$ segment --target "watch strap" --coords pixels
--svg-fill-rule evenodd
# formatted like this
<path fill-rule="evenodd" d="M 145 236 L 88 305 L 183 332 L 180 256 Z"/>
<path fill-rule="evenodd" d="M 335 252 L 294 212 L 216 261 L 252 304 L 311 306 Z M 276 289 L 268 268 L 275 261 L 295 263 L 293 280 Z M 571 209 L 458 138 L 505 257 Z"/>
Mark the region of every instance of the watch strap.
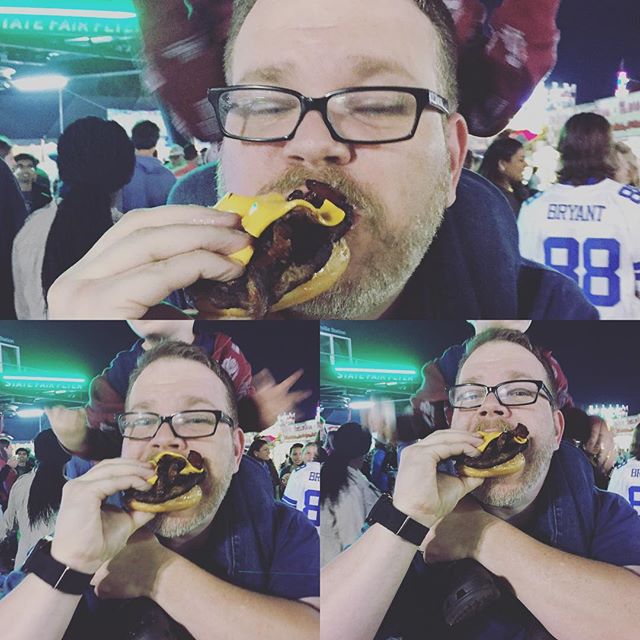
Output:
<path fill-rule="evenodd" d="M 48 537 L 40 540 L 33 549 L 22 567 L 22 571 L 35 574 L 53 588 L 64 593 L 75 595 L 82 595 L 89 586 L 94 575 L 79 572 L 55 560 L 51 555 L 52 538 Z"/>
<path fill-rule="evenodd" d="M 376 523 L 380 524 L 391 531 L 396 535 L 418 546 L 422 543 L 430 529 L 416 521 L 398 509 L 393 504 L 392 497 L 388 494 L 383 494 L 378 500 L 370 512 L 366 520 L 369 525 Z"/>

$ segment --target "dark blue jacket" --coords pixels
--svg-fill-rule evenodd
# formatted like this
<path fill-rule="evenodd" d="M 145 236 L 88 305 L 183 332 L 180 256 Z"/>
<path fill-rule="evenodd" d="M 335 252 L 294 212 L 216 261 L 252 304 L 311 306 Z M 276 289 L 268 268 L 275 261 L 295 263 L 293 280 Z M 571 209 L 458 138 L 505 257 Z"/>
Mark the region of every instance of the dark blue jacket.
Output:
<path fill-rule="evenodd" d="M 640 565 L 640 519 L 632 507 L 618 495 L 600 490 L 594 486 L 592 468 L 582 451 L 563 441 L 559 450 L 554 454 L 549 472 L 539 496 L 535 514 L 523 531 L 542 543 L 574 555 L 619 566 Z M 418 553 L 389 611 L 377 638 L 382 639 L 396 634 L 406 640 L 430 638 L 441 640 L 526 640 L 536 630 L 540 630 L 540 625 L 529 611 L 505 587 L 499 600 L 478 615 L 449 629 L 443 621 L 442 602 L 448 594 L 445 586 L 450 563 L 427 566 Z"/>
<path fill-rule="evenodd" d="M 575 282 L 560 273 L 534 262 L 521 258 L 518 246 L 518 231 L 515 217 L 507 201 L 495 186 L 477 174 L 463 170 L 457 192 L 456 202 L 445 213 L 443 222 L 428 252 L 404 290 L 390 317 L 398 319 L 548 319 L 598 319 L 597 310 L 588 302 Z"/>
<path fill-rule="evenodd" d="M 123 214 L 133 209 L 161 206 L 166 203 L 169 192 L 177 180 L 170 170 L 163 166 L 157 158 L 144 156 L 136 156 L 135 170 L 132 179 L 122 190 L 122 208 Z"/>

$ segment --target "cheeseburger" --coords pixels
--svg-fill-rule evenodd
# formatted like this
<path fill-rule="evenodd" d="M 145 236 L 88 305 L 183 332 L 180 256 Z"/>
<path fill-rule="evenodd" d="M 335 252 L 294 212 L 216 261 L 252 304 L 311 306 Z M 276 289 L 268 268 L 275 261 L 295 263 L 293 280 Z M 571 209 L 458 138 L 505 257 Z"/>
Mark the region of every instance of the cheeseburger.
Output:
<path fill-rule="evenodd" d="M 481 453 L 478 457 L 462 456 L 457 459 L 457 470 L 461 476 L 489 478 L 510 475 L 519 471 L 524 467 L 526 461 L 522 453 L 528 446 L 528 428 L 519 422 L 513 430 L 490 432 L 476 431 L 484 440 L 478 448 Z"/>
<path fill-rule="evenodd" d="M 199 310 L 202 315 L 212 318 L 262 318 L 270 311 L 279 311 L 314 298 L 330 288 L 344 274 L 350 255 L 344 236 L 353 224 L 353 209 L 344 196 L 325 183 L 307 179 L 305 191 L 298 190 L 285 197 L 277 192 L 252 198 L 228 193 L 214 207 L 219 210 L 232 212 L 241 216 L 243 229 L 255 239 L 252 245 L 230 256 L 246 265 L 243 276 L 229 282 L 200 280 L 185 290 L 188 303 Z"/>
<path fill-rule="evenodd" d="M 146 491 L 130 490 L 125 492 L 124 499 L 126 506 L 132 510 L 158 513 L 183 510 L 196 506 L 202 498 L 203 494 L 199 485 L 203 482 L 206 473 L 203 460 L 198 452 L 191 450 L 186 458 L 178 453 L 164 451 L 159 453 L 149 460 L 155 467 L 155 474 L 146 480 L 153 487 Z"/>

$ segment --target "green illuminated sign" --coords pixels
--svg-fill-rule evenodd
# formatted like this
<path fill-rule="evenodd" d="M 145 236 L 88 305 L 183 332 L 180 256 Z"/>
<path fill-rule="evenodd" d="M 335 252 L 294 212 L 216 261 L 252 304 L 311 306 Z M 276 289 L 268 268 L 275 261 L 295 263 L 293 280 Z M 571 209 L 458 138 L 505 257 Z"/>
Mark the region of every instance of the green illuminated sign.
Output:
<path fill-rule="evenodd" d="M 5 375 L 0 375 L 0 383 L 4 388 L 13 389 L 48 390 L 80 390 L 84 388 L 87 382 L 85 377 L 45 376 Z"/>
<path fill-rule="evenodd" d="M 342 381 L 365 382 L 403 382 L 405 383 L 417 379 L 418 373 L 416 369 L 412 369 L 396 367 L 334 367 L 334 372 L 337 379 Z"/>
<path fill-rule="evenodd" d="M 106 3 L 56 0 L 17 0 L 4 4 L 0 2 L 0 33 L 56 35 L 67 37 L 71 35 L 89 37 L 111 35 L 127 36 L 137 33 L 139 28 L 135 9 L 131 0 L 117 0 L 109 2 L 105 7 Z"/>

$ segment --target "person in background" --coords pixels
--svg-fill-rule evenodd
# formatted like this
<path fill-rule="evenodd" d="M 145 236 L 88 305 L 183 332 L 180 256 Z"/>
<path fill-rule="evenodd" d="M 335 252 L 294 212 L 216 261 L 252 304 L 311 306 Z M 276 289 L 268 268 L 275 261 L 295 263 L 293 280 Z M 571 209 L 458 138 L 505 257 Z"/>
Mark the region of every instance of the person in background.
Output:
<path fill-rule="evenodd" d="M 279 499 L 279 494 L 280 480 L 271 456 L 271 448 L 266 440 L 259 438 L 255 438 L 251 444 L 247 452 L 248 456 L 258 461 L 262 466 L 270 477 L 273 487 L 274 497 Z"/>
<path fill-rule="evenodd" d="M 15 177 L 10 168 L 5 162 L 0 162 L 0 319 L 15 319 L 16 315 L 14 303 L 14 283 L 11 263 L 13 242 L 16 235 L 24 223 L 27 216 L 26 205 Z"/>
<path fill-rule="evenodd" d="M 34 449 L 38 467 L 19 478 L 11 490 L 8 507 L 0 522 L 0 540 L 4 539 L 7 534 L 17 528 L 19 535 L 18 549 L 15 560 L 15 569 L 20 569 L 30 549 L 41 538 L 53 532 L 55 524 L 56 515 L 60 505 L 63 487 L 66 482 L 63 470 L 70 456 L 59 444 L 53 431 L 48 429 L 39 433 L 34 440 Z"/>
<path fill-rule="evenodd" d="M 622 496 L 636 511 L 640 516 L 640 422 L 635 428 L 633 433 L 632 440 L 629 452 L 630 456 L 628 460 L 624 465 L 613 470 L 609 483 L 608 490 Z"/>
<path fill-rule="evenodd" d="M 160 129 L 156 124 L 150 121 L 140 121 L 132 127 L 131 139 L 135 148 L 135 168 L 132 178 L 124 187 L 122 193 L 122 212 L 125 213 L 133 209 L 154 207 L 166 204 L 168 195 L 176 180 L 174 175 L 157 158 L 157 146 L 160 135 Z"/>
<path fill-rule="evenodd" d="M 58 204 L 51 201 L 46 208 L 33 213 L 27 220 L 14 241 L 12 256 L 16 312 L 19 319 L 46 319 L 46 293 L 56 278 L 84 256 L 104 232 L 111 227 L 120 214 L 114 207 L 117 192 L 130 181 L 134 168 L 134 148 L 124 129 L 116 122 L 88 116 L 74 122 L 66 128 L 58 143 L 58 166 L 61 179 L 64 183 L 63 196 Z"/>
<path fill-rule="evenodd" d="M 13 148 L 13 144 L 7 137 L 0 135 L 0 160 L 4 161 L 10 169 L 13 169 L 15 165 L 15 161 L 12 150 Z"/>
<path fill-rule="evenodd" d="M 183 176 L 195 169 L 199 166 L 198 161 L 198 152 L 193 144 L 190 143 L 185 145 L 183 149 L 185 165 L 173 171 L 173 174 L 178 178 Z"/>
<path fill-rule="evenodd" d="M 526 202 L 522 207 L 518 222 L 520 252 L 523 258 L 541 262 L 570 278 L 581 287 L 586 298 L 598 309 L 601 319 L 640 319 L 640 195 L 636 188 L 615 181 L 617 162 L 615 155 L 612 124 L 598 113 L 584 112 L 571 116 L 564 125 L 559 138 L 560 167 L 557 174 L 558 182 Z"/>
<path fill-rule="evenodd" d="M 31 453 L 29 449 L 25 447 L 19 447 L 15 450 L 16 462 L 15 471 L 18 476 L 19 477 L 28 473 L 31 472 L 35 465 L 35 460 L 31 458 Z"/>
<path fill-rule="evenodd" d="M 282 501 L 291 506 L 304 513 L 317 529 L 320 525 L 320 492 L 321 464 L 318 460 L 304 463 L 293 470 L 290 474 L 290 476 L 282 495 Z"/>
<path fill-rule="evenodd" d="M 359 470 L 372 442 L 371 434 L 357 423 L 351 422 L 342 425 L 334 434 L 332 439 L 333 449 L 321 469 L 320 508 L 321 566 L 324 566 L 337 556 L 357 539 L 365 522 L 365 518 L 379 497 L 380 493 Z"/>
<path fill-rule="evenodd" d="M 517 218 L 523 202 L 530 197 L 531 193 L 527 187 L 522 183 L 524 169 L 527 167 L 524 148 L 519 141 L 506 137 L 500 137 L 493 141 L 486 151 L 479 169 L 478 173 L 486 178 L 496 186 L 501 191 L 508 201 Z"/>
<path fill-rule="evenodd" d="M 187 167 L 187 163 L 184 150 L 182 146 L 178 144 L 175 144 L 170 147 L 168 159 L 166 166 L 173 174 L 178 178 L 178 173 Z"/>
<path fill-rule="evenodd" d="M 305 445 L 303 449 L 303 462 L 306 463 L 316 460 L 318 453 L 318 447 L 317 443 L 311 442 Z"/>
<path fill-rule="evenodd" d="M 640 189 L 640 173 L 638 165 L 638 159 L 630 147 L 626 144 L 622 142 L 616 142 L 614 146 L 618 163 L 615 178 L 617 182 L 635 187 Z"/>
<path fill-rule="evenodd" d="M 13 457 L 12 444 L 13 438 L 7 434 L 0 434 L 0 507 L 5 511 L 8 504 L 9 494 L 12 487 L 17 478 L 17 475 L 13 467 L 16 462 L 10 463 Z"/>
<path fill-rule="evenodd" d="M 20 153 L 14 156 L 15 163 L 14 172 L 19 184 L 21 192 L 27 206 L 28 213 L 31 213 L 48 205 L 52 200 L 50 191 L 45 188 L 38 179 L 36 168 L 39 162 L 33 155 L 26 153 Z"/>
<path fill-rule="evenodd" d="M 279 471 L 280 479 L 280 486 L 281 494 L 283 494 L 291 473 L 300 467 L 304 464 L 303 455 L 303 451 L 304 445 L 301 443 L 295 443 L 290 448 L 288 456 L 282 464 Z"/>

